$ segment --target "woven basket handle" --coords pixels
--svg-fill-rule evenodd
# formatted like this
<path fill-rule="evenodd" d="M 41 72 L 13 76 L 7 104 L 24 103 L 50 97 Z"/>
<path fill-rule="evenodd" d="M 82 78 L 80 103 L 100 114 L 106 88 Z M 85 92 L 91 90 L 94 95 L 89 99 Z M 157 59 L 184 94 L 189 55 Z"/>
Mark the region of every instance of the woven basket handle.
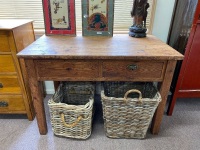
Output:
<path fill-rule="evenodd" d="M 133 89 L 128 91 L 127 91 L 124 96 L 124 100 L 127 104 L 127 98 L 128 94 L 135 92 L 139 94 L 139 102 L 143 103 L 142 102 L 142 94 L 139 90 Z"/>
<path fill-rule="evenodd" d="M 59 114 L 61 115 L 61 119 L 64 125 L 64 126 L 69 127 L 71 128 L 76 126 L 80 121 L 83 117 L 81 116 L 79 116 L 75 122 L 71 124 L 67 124 L 65 121 L 64 114 L 63 113 Z"/>

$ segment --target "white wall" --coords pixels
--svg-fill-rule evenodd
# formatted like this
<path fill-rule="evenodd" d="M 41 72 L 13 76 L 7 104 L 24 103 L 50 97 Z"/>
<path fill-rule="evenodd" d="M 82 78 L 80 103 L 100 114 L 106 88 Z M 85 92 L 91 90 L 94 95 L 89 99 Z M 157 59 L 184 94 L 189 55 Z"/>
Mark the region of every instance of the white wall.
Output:
<path fill-rule="evenodd" d="M 55 92 L 53 82 L 51 81 L 45 81 L 44 84 L 45 82 L 45 87 L 47 95 L 48 94 L 53 94 Z"/>
<path fill-rule="evenodd" d="M 152 34 L 159 38 L 161 40 L 166 43 L 167 42 L 168 34 L 170 26 L 173 10 L 175 2 L 175 0 L 157 0 L 156 10 L 155 14 L 155 18 L 154 20 Z"/>

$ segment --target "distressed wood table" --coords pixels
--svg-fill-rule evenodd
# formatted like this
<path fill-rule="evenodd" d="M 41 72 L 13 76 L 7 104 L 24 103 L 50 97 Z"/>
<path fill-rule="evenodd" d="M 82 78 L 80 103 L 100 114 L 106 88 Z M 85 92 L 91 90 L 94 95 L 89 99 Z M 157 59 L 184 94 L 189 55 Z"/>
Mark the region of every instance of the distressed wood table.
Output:
<path fill-rule="evenodd" d="M 175 50 L 155 37 L 150 35 L 145 38 L 137 39 L 124 34 L 116 34 L 112 37 L 84 37 L 80 35 L 75 37 L 59 36 L 43 36 L 26 48 L 17 54 L 20 59 L 24 59 L 29 78 L 29 82 L 38 125 L 40 134 L 47 134 L 47 127 L 44 106 L 42 92 L 42 81 L 50 80 L 53 81 L 140 81 L 144 82 L 149 81 L 154 81 L 159 83 L 159 90 L 162 97 L 162 101 L 159 105 L 153 119 L 151 127 L 151 131 L 154 135 L 158 133 L 161 124 L 169 89 L 177 60 L 182 60 L 183 56 Z"/>

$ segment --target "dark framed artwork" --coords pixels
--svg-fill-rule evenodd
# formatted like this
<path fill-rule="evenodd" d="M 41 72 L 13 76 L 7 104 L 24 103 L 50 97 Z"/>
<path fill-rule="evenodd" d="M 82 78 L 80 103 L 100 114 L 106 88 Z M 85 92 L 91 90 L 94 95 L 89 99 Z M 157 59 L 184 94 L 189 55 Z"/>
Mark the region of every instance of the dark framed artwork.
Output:
<path fill-rule="evenodd" d="M 46 35 L 52 35 L 56 34 L 65 35 L 76 35 L 76 31 L 75 14 L 75 0 L 43 0 L 43 10 L 44 14 L 45 30 Z"/>
<path fill-rule="evenodd" d="M 82 19 L 83 23 L 82 26 L 82 30 L 83 36 L 113 36 L 113 31 L 114 5 L 114 0 L 82 0 Z"/>

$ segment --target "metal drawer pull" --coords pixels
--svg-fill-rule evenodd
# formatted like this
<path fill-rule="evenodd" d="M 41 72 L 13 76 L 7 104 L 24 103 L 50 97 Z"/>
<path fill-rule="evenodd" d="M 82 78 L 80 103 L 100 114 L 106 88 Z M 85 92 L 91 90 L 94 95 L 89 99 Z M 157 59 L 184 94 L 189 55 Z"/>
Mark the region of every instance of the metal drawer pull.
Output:
<path fill-rule="evenodd" d="M 134 64 L 130 65 L 129 66 L 128 64 L 127 69 L 131 70 L 135 70 L 138 69 L 138 66 Z"/>
<path fill-rule="evenodd" d="M 3 88 L 3 84 L 1 82 L 0 84 L 0 88 Z"/>
<path fill-rule="evenodd" d="M 8 107 L 8 102 L 4 101 L 0 101 L 0 107 Z"/>

